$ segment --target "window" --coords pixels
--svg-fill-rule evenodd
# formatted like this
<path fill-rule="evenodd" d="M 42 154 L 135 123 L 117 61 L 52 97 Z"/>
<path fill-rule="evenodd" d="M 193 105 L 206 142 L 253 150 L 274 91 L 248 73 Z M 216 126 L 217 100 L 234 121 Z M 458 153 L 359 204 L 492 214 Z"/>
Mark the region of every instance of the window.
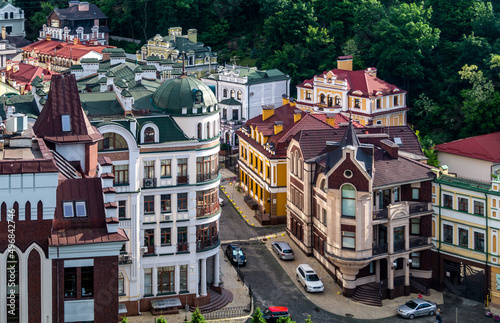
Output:
<path fill-rule="evenodd" d="M 239 91 L 237 93 L 237 99 L 240 100 L 242 99 L 242 93 L 243 92 Z"/>
<path fill-rule="evenodd" d="M 476 232 L 474 232 L 474 250 L 484 252 L 484 233 Z"/>
<path fill-rule="evenodd" d="M 412 188 L 412 200 L 419 200 L 419 198 L 420 188 Z"/>
<path fill-rule="evenodd" d="M 354 99 L 354 107 L 356 108 L 360 108 L 360 99 Z"/>
<path fill-rule="evenodd" d="M 154 165 L 154 161 L 144 161 L 144 178 L 147 179 L 151 179 L 155 178 L 155 172 Z"/>
<path fill-rule="evenodd" d="M 335 105 L 340 106 L 341 104 L 341 98 L 338 96 L 336 96 L 335 99 Z"/>
<path fill-rule="evenodd" d="M 458 200 L 458 208 L 459 210 L 464 212 L 468 212 L 468 200 L 467 198 L 463 198 L 459 197 Z"/>
<path fill-rule="evenodd" d="M 224 108 L 222 110 L 222 119 L 227 120 L 227 110 L 228 109 Z"/>
<path fill-rule="evenodd" d="M 153 247 L 154 245 L 154 229 L 147 229 L 145 230 L 144 231 L 144 246 L 147 247 Z"/>
<path fill-rule="evenodd" d="M 171 244 L 171 228 L 161 228 L 160 237 L 160 241 L 162 246 L 170 246 Z"/>
<path fill-rule="evenodd" d="M 234 98 L 235 94 L 235 92 L 236 91 L 232 90 L 230 92 L 230 97 L 233 98 Z"/>
<path fill-rule="evenodd" d="M 180 211 L 187 211 L 187 197 L 188 193 L 178 193 L 177 196 L 177 210 Z"/>
<path fill-rule="evenodd" d="M 460 246 L 468 248 L 468 230 L 460 228 L 459 229 L 459 244 Z"/>
<path fill-rule="evenodd" d="M 399 187 L 395 187 L 393 190 L 393 194 L 394 202 L 399 202 L 400 199 L 399 194 Z"/>
<path fill-rule="evenodd" d="M 90 267 L 82 267 L 81 270 L 81 296 L 84 297 L 88 297 L 93 296 L 93 288 L 94 284 L 93 273 L 93 266 L 88 266 Z"/>
<path fill-rule="evenodd" d="M 73 202 L 63 202 L 63 208 L 64 216 L 65 218 L 74 217 L 74 215 Z"/>
<path fill-rule="evenodd" d="M 381 99 L 376 99 L 376 109 L 380 109 L 381 107 Z"/>
<path fill-rule="evenodd" d="M 474 201 L 474 214 L 484 216 L 484 202 L 478 201 Z"/>
<path fill-rule="evenodd" d="M 235 121 L 239 120 L 239 111 L 237 109 L 233 109 L 232 112 L 232 120 Z"/>
<path fill-rule="evenodd" d="M 171 177 L 171 159 L 164 159 L 166 160 L 161 160 L 161 177 Z"/>
<path fill-rule="evenodd" d="M 348 184 L 347 184 L 342 187 L 342 216 L 347 217 L 355 217 L 356 213 L 356 204 L 355 206 L 356 201 L 355 190 L 353 186 Z"/>
<path fill-rule="evenodd" d="M 14 17 L 13 12 L 10 12 L 10 18 L 13 19 Z"/>
<path fill-rule="evenodd" d="M 311 93 L 312 92 L 308 91 L 306 93 L 306 100 L 311 100 Z"/>
<path fill-rule="evenodd" d="M 154 211 L 154 196 L 144 196 L 144 212 L 147 213 L 153 213 Z"/>
<path fill-rule="evenodd" d="M 453 226 L 445 224 L 443 226 L 443 241 L 447 243 L 453 244 Z"/>
<path fill-rule="evenodd" d="M 145 268 L 144 271 L 144 294 L 147 295 L 152 295 L 152 268 Z"/>
<path fill-rule="evenodd" d="M 330 96 L 328 96 L 328 107 L 332 107 L 333 105 L 333 98 Z"/>
<path fill-rule="evenodd" d="M 4 19 L 8 19 L 8 13 L 6 13 L 8 12 L 4 13 Z"/>
<path fill-rule="evenodd" d="M 180 291 L 187 291 L 188 289 L 187 281 L 188 273 L 187 275 L 188 266 L 186 265 L 181 265 L 179 266 L 180 282 L 180 287 L 179 285 Z"/>
<path fill-rule="evenodd" d="M 223 89 L 223 97 L 226 98 L 228 96 L 227 89 Z"/>
<path fill-rule="evenodd" d="M 118 150 L 125 149 L 129 148 L 125 140 L 121 135 L 114 133 L 106 133 L 103 135 L 104 139 L 98 143 L 98 149 L 99 151 L 108 150 Z"/>
<path fill-rule="evenodd" d="M 411 261 L 412 259 L 411 267 L 414 268 L 420 268 L 421 258 L 420 252 L 414 252 L 412 253 L 411 254 Z"/>
<path fill-rule="evenodd" d="M 118 292 L 119 296 L 121 296 L 125 295 L 124 282 L 124 276 L 122 272 L 120 272 L 118 278 Z"/>
<path fill-rule="evenodd" d="M 394 106 L 398 106 L 398 96 L 394 96 Z"/>
<path fill-rule="evenodd" d="M 158 293 L 164 293 L 175 292 L 174 288 L 175 278 L 174 280 L 175 272 L 175 266 L 167 266 L 165 267 L 160 267 L 156 270 L 158 270 L 158 280 L 157 285 L 158 289 Z"/>
<path fill-rule="evenodd" d="M 197 127 L 198 140 L 199 138 L 200 140 L 203 139 L 202 136 L 202 125 L 200 122 Z"/>
<path fill-rule="evenodd" d="M 326 227 L 327 225 L 327 212 L 325 208 L 321 208 L 321 221 Z"/>
<path fill-rule="evenodd" d="M 188 169 L 187 158 L 181 158 L 176 162 L 178 162 L 177 169 L 177 176 L 178 174 L 177 183 L 180 184 L 186 184 L 188 180 L 187 173 L 188 173 Z"/>
<path fill-rule="evenodd" d="M 171 212 L 171 198 L 170 194 L 163 194 L 162 193 L 160 202 L 161 208 L 161 212 Z"/>
<path fill-rule="evenodd" d="M 202 91 L 198 90 L 195 93 L 195 103 L 202 103 L 203 101 L 203 96 Z"/>
<path fill-rule="evenodd" d="M 410 234 L 415 235 L 420 235 L 420 218 L 411 218 L 410 223 L 411 221 L 411 229 Z"/>
<path fill-rule="evenodd" d="M 79 217 L 85 217 L 87 216 L 86 211 L 86 205 L 84 201 L 77 201 L 76 203 L 75 201 L 76 211 L 76 216 Z"/>
<path fill-rule="evenodd" d="M 452 209 L 453 207 L 453 196 L 448 194 L 443 194 L 443 205 L 444 207 Z"/>
<path fill-rule="evenodd" d="M 322 94 L 320 96 L 320 103 L 324 104 L 325 102 L 325 96 L 326 95 Z"/>
<path fill-rule="evenodd" d="M 75 267 L 72 267 L 68 268 L 64 268 L 64 297 L 67 298 L 76 298 L 77 296 L 76 292 L 77 286 L 77 268 Z"/>
<path fill-rule="evenodd" d="M 62 129 L 63 132 L 67 132 L 71 131 L 70 116 L 68 115 L 61 115 Z"/>
<path fill-rule="evenodd" d="M 355 232 L 342 231 L 342 248 L 345 249 L 350 249 L 355 250 Z"/>
<path fill-rule="evenodd" d="M 126 165 L 113 165 L 112 170 L 114 177 L 113 181 L 114 185 L 123 185 L 128 184 L 128 164 Z"/>
<path fill-rule="evenodd" d="M 147 127 L 144 132 L 144 142 L 147 143 L 151 143 L 155 142 L 155 133 L 153 128 L 151 127 Z"/>

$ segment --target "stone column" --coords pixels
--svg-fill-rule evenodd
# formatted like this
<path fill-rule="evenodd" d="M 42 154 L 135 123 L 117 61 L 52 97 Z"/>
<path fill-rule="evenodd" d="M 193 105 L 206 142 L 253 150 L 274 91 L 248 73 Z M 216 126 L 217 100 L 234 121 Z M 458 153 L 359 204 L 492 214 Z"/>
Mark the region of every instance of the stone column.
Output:
<path fill-rule="evenodd" d="M 389 299 L 393 299 L 394 297 L 394 272 L 395 270 L 393 264 L 394 260 L 390 259 L 390 263 L 388 264 L 390 268 L 388 271 L 388 281 Z"/>
<path fill-rule="evenodd" d="M 201 288 L 200 295 L 202 296 L 206 296 L 207 294 L 207 288 L 206 269 L 206 258 L 202 258 L 204 259 L 201 259 Z"/>
<path fill-rule="evenodd" d="M 157 267 L 153 267 L 152 270 L 152 275 L 151 279 L 152 285 L 152 294 L 156 295 L 158 292 L 158 279 L 157 281 L 158 274 Z"/>
<path fill-rule="evenodd" d="M 403 265 L 405 273 L 405 288 L 404 292 L 407 297 L 410 293 L 411 288 L 410 283 L 410 264 L 408 260 L 408 258 L 404 258 L 403 263 Z"/>
<path fill-rule="evenodd" d="M 219 252 L 217 252 L 214 256 L 214 269 L 213 267 L 214 273 L 214 286 L 217 287 L 219 286 L 220 279 L 219 274 L 220 274 L 219 265 L 220 267 L 219 258 Z"/>

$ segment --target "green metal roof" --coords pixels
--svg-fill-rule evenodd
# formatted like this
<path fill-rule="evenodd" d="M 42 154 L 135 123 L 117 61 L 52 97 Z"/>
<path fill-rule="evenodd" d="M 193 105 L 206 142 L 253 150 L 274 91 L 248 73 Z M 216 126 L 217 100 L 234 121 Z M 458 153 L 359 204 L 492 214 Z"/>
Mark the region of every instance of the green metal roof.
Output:
<path fill-rule="evenodd" d="M 159 117 L 136 117 L 139 124 L 138 131 L 145 125 L 150 122 L 158 126 L 160 132 L 159 137 L 160 142 L 185 141 L 189 139 L 179 127 L 175 121 L 169 116 L 163 116 Z"/>
<path fill-rule="evenodd" d="M 99 63 L 100 61 L 99 59 L 95 58 L 84 58 L 80 60 L 80 63 Z"/>
<path fill-rule="evenodd" d="M 121 48 L 104 48 L 102 51 L 102 53 L 125 53 L 125 50 Z"/>
<path fill-rule="evenodd" d="M 115 73 L 114 75 L 113 70 L 112 72 L 111 70 L 107 72 L 106 75 L 108 77 L 115 77 Z"/>
<path fill-rule="evenodd" d="M 11 105 L 15 107 L 17 113 L 21 113 L 26 115 L 32 118 L 37 118 L 39 114 L 39 111 L 34 98 L 33 94 L 28 94 L 24 95 L 13 95 L 9 97 L 5 100 L 6 105 Z M 0 115 L 5 119 L 4 104 L 4 100 L 0 100 Z"/>
<path fill-rule="evenodd" d="M 138 65 L 134 70 L 135 73 L 142 73 L 143 71 L 141 67 L 141 66 Z"/>
<path fill-rule="evenodd" d="M 129 86 L 120 78 L 117 78 L 114 80 L 114 84 L 117 86 L 121 88 L 125 88 Z"/>
<path fill-rule="evenodd" d="M 145 65 L 141 67 L 143 71 L 144 69 L 144 71 L 147 70 L 157 70 L 156 66 L 152 65 Z"/>
<path fill-rule="evenodd" d="M 446 184 L 447 185 L 456 187 L 475 191 L 480 192 L 493 194 L 500 195 L 500 192 L 491 191 L 491 183 L 477 180 L 460 177 L 446 176 L 448 175 L 443 175 L 435 179 L 436 183 Z"/>
<path fill-rule="evenodd" d="M 154 56 L 148 56 L 146 59 L 146 61 L 160 61 L 160 58 L 158 56 L 152 55 Z"/>
<path fill-rule="evenodd" d="M 43 97 L 47 94 L 41 89 L 40 89 L 36 91 L 36 94 L 41 97 Z"/>
<path fill-rule="evenodd" d="M 98 83 L 102 84 L 106 84 L 107 82 L 107 78 L 105 77 L 101 77 L 98 81 Z"/>
<path fill-rule="evenodd" d="M 99 119 L 104 116 L 118 116 L 123 117 L 125 113 L 123 109 L 117 99 L 115 92 L 92 92 L 88 93 L 81 93 L 79 94 L 83 109 L 90 119 L 93 120 Z"/>
<path fill-rule="evenodd" d="M 223 100 L 219 103 L 221 104 L 234 106 L 239 105 L 241 106 L 242 104 L 238 101 L 233 98 L 231 98 Z"/>
<path fill-rule="evenodd" d="M 78 64 L 79 65 L 73 65 L 70 67 L 70 71 L 71 70 L 83 69 L 83 68 L 82 66 Z"/>
<path fill-rule="evenodd" d="M 123 90 L 121 93 L 122 96 L 127 97 L 132 97 L 132 94 L 128 91 L 127 90 Z"/>

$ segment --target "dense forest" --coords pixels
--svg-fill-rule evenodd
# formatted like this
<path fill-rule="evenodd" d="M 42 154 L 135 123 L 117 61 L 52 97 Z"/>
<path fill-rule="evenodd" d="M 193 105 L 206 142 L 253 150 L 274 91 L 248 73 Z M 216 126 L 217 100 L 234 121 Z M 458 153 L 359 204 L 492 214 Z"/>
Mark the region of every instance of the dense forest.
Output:
<path fill-rule="evenodd" d="M 419 133 L 425 146 L 461 138 L 500 130 L 500 2 L 476 0 L 429 0 L 423 1 L 399 0 L 89 0 L 98 5 L 109 18 L 108 24 L 115 35 L 145 40 L 159 33 L 165 35 L 170 26 L 198 29 L 199 40 L 218 51 L 222 63 L 232 59 L 242 65 L 255 65 L 262 69 L 277 68 L 293 77 L 292 87 L 313 75 L 336 67 L 336 57 L 340 55 L 354 55 L 354 68 L 361 69 L 373 66 L 377 68 L 379 77 L 408 91 L 409 121 Z M 27 31 L 33 38 L 54 6 L 67 8 L 67 1 L 55 0 L 43 2 L 31 0 L 18 0 L 14 3 L 24 9 L 28 20 Z"/>

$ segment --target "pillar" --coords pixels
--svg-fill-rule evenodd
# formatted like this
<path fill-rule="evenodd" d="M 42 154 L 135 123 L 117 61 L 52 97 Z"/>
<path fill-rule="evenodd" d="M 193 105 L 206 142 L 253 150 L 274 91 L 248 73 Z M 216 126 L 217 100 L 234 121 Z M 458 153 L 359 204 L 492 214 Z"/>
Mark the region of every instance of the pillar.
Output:
<path fill-rule="evenodd" d="M 157 295 L 158 291 L 158 269 L 157 267 L 153 267 L 152 270 L 152 276 L 151 280 L 152 284 L 152 293 L 155 295 Z"/>
<path fill-rule="evenodd" d="M 219 252 L 217 252 L 214 256 L 214 286 L 217 287 L 219 286 L 220 279 L 219 274 L 220 274 L 219 265 L 220 267 L 219 258 Z"/>
<path fill-rule="evenodd" d="M 393 299 L 394 297 L 394 272 L 395 270 L 393 264 L 394 260 L 390 260 L 389 267 L 390 265 L 390 270 L 388 270 L 388 285 L 389 299 Z"/>
<path fill-rule="evenodd" d="M 405 272 L 405 287 L 404 292 L 407 297 L 410 293 L 411 288 L 410 283 L 410 264 L 408 260 L 408 258 L 404 258 L 403 265 Z"/>
<path fill-rule="evenodd" d="M 207 294 L 207 288 L 206 269 L 206 258 L 202 258 L 204 259 L 201 259 L 201 286 L 200 295 L 202 296 L 206 296 Z"/>

